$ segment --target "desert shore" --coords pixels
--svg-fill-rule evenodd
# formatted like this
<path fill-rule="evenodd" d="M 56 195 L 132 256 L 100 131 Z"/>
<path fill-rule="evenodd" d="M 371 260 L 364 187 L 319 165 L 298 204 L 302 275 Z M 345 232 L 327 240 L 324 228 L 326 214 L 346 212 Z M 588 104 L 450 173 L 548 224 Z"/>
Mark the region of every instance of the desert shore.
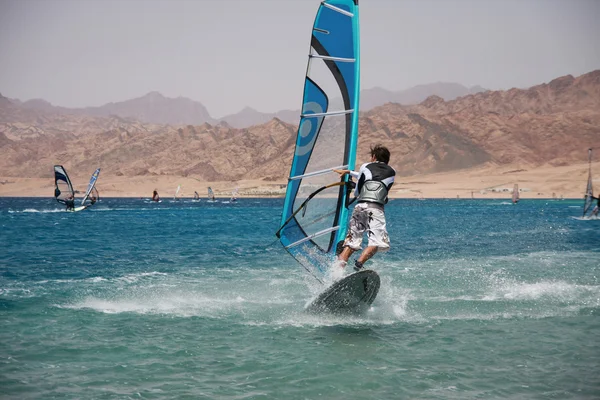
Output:
<path fill-rule="evenodd" d="M 524 166 L 508 166 L 498 167 L 492 166 L 452 172 L 404 177 L 398 176 L 390 194 L 391 198 L 510 198 L 514 183 L 519 185 L 521 198 L 582 198 L 586 185 L 588 173 L 588 164 L 555 167 L 551 166 L 532 168 Z M 286 181 L 247 180 L 220 182 L 204 182 L 191 177 L 169 176 L 110 176 L 101 174 L 97 186 L 102 197 L 151 197 L 153 190 L 157 190 L 162 197 L 172 197 L 178 185 L 182 186 L 180 197 L 192 197 L 196 190 L 202 198 L 206 197 L 208 186 L 212 187 L 217 197 L 230 197 L 233 188 L 239 188 L 239 197 L 284 197 Z M 0 197 L 51 197 L 54 189 L 53 177 L 45 178 L 0 177 Z M 89 176 L 71 176 L 76 189 L 81 191 L 85 190 Z M 592 164 L 593 174 L 600 178 L 600 162 Z"/>

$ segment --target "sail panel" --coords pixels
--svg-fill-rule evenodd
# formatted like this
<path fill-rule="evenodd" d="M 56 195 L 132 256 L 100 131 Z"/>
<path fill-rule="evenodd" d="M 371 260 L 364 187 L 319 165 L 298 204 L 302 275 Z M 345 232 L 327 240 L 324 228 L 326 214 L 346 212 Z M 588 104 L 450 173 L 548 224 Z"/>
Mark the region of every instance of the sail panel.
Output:
<path fill-rule="evenodd" d="M 59 165 L 54 165 L 55 183 L 55 197 L 58 202 L 65 204 L 65 200 L 69 197 L 74 198 L 74 192 L 73 187 L 66 171 L 63 166 Z"/>
<path fill-rule="evenodd" d="M 94 187 L 91 192 L 91 197 L 95 198 L 95 201 L 99 201 L 100 200 L 99 193 L 96 187 Z"/>
<path fill-rule="evenodd" d="M 359 72 L 358 7 L 353 0 L 330 0 L 322 3 L 317 13 L 313 28 L 303 95 L 303 103 L 282 218 L 281 228 L 278 232 L 281 242 L 294 257 L 310 271 L 323 273 L 335 250 L 337 242 L 345 236 L 347 221 L 347 197 L 349 192 L 344 185 L 348 177 L 341 181 L 339 175 L 331 170 L 342 168 L 354 169 L 357 140 Z"/>
<path fill-rule="evenodd" d="M 88 187 L 84 196 L 82 200 L 81 205 L 84 205 L 86 201 L 92 192 L 94 188 L 100 172 L 100 168 L 97 168 L 93 174 L 92 174 Z"/>

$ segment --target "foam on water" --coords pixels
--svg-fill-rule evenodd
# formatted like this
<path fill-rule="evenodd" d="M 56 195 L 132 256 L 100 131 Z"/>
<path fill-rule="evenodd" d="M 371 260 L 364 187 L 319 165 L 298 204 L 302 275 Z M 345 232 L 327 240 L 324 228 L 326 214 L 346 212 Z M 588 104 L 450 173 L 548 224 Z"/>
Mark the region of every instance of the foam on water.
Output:
<path fill-rule="evenodd" d="M 390 252 L 377 254 L 367 265 L 381 276 L 381 289 L 370 310 L 362 316 L 315 315 L 304 312 L 304 305 L 324 288 L 277 245 L 272 246 L 283 199 L 243 199 L 234 205 L 222 202 L 202 207 L 207 202 L 150 205 L 138 200 L 103 199 L 101 206 L 74 215 L 58 210 L 47 212 L 22 212 L 55 208 L 49 199 L 0 199 L 2 255 L 0 261 L 0 359 L 3 379 L 2 390 L 6 398 L 116 398 L 139 397 L 174 398 L 429 398 L 537 398 L 552 395 L 561 398 L 594 398 L 600 389 L 596 378 L 600 357 L 596 346 L 600 291 L 600 235 L 594 224 L 572 220 L 571 203 L 521 200 L 517 207 L 498 207 L 488 200 L 417 201 L 393 200 L 385 207 L 392 245 Z"/>
<path fill-rule="evenodd" d="M 63 209 L 43 209 L 25 208 L 27 209 L 19 210 L 14 210 L 10 209 L 6 211 L 11 214 L 28 213 L 50 213 L 65 212 L 65 210 Z"/>
<path fill-rule="evenodd" d="M 487 294 L 482 300 L 493 301 L 501 299 L 508 300 L 538 300 L 543 299 L 549 302 L 576 302 L 586 304 L 590 301 L 598 301 L 596 305 L 600 305 L 600 286 L 580 285 L 569 283 L 562 281 L 544 281 L 532 283 L 525 283 L 503 280 Z"/>

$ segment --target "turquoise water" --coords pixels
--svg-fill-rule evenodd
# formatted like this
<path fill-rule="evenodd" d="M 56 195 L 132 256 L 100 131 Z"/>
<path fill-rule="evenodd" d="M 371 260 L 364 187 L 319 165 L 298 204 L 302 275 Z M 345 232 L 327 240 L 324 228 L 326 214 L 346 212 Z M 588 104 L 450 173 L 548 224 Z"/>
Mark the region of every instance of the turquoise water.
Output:
<path fill-rule="evenodd" d="M 78 213 L 64 213 L 53 200 L 0 198 L 0 397 L 10 399 L 84 398 L 89 399 L 165 398 L 232 399 L 585 399 L 600 398 L 600 221 L 578 221 L 582 201 L 523 200 L 515 207 L 505 200 L 392 200 L 386 208 L 393 249 L 377 256 L 371 266 L 380 273 L 383 285 L 370 313 L 361 317 L 310 316 L 302 308 L 321 288 L 274 242 L 283 199 L 241 199 L 234 204 L 183 201 L 154 204 L 136 199 L 103 199 L 95 208 Z"/>

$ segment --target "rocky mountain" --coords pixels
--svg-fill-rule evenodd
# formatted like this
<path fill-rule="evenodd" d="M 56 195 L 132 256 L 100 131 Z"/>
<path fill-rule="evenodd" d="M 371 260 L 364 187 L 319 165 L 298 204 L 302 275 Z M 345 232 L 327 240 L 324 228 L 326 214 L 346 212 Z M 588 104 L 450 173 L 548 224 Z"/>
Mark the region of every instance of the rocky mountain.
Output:
<path fill-rule="evenodd" d="M 597 145 L 600 138 L 600 69 L 576 78 L 569 75 L 525 90 L 513 89 L 506 91 L 483 92 L 463 97 L 447 102 L 436 96 L 431 96 L 419 105 L 405 107 L 394 104 L 388 104 L 366 113 L 361 120 L 361 131 L 369 131 L 369 140 L 387 143 L 397 159 L 395 166 L 405 174 L 410 174 L 447 171 L 490 163 L 498 165 L 517 164 L 525 168 L 546 164 L 563 165 L 586 161 L 586 149 Z"/>
<path fill-rule="evenodd" d="M 367 111 L 387 103 L 397 103 L 405 105 L 419 104 L 430 96 L 436 95 L 447 101 L 453 100 L 459 97 L 486 91 L 487 90 L 479 86 L 475 86 L 468 88 L 462 85 L 455 83 L 439 82 L 431 84 L 419 85 L 405 90 L 395 91 L 391 91 L 378 87 L 361 91 L 360 105 L 361 111 Z"/>
<path fill-rule="evenodd" d="M 360 106 L 360 111 L 368 111 L 376 107 L 392 102 L 407 105 L 420 103 L 428 97 L 432 95 L 436 95 L 446 100 L 452 100 L 465 95 L 487 91 L 479 86 L 468 88 L 462 85 L 455 83 L 438 82 L 433 84 L 419 85 L 405 90 L 395 91 L 391 91 L 378 87 L 361 91 Z M 242 128 L 266 122 L 276 117 L 284 122 L 296 124 L 299 120 L 300 110 L 285 110 L 274 113 L 262 113 L 249 107 L 246 107 L 238 113 L 226 116 L 221 119 L 233 127 Z M 342 102 L 340 98 L 336 98 L 331 101 L 332 108 L 338 108 L 342 107 Z"/>
<path fill-rule="evenodd" d="M 595 146 L 600 139 L 600 69 L 578 77 L 566 76 L 525 90 L 489 91 L 464 96 L 447 102 L 438 96 L 431 96 L 417 105 L 384 104 L 360 115 L 358 163 L 367 161 L 370 143 L 386 144 L 392 152 L 392 164 L 401 176 L 448 171 L 486 165 L 514 165 L 524 169 L 544 165 L 564 165 L 586 162 L 587 148 Z M 102 166 L 103 174 L 131 176 L 172 175 L 188 176 L 205 181 L 263 178 L 269 180 L 285 178 L 288 174 L 295 143 L 296 126 L 275 118 L 265 123 L 241 129 L 232 127 L 225 123 L 178 126 L 140 123 L 132 119 L 67 115 L 26 107 L 0 97 L 0 175 L 18 177 L 50 177 L 52 164 L 61 163 L 70 171 L 82 171 L 85 176 L 98 166 Z"/>
<path fill-rule="evenodd" d="M 46 137 L 69 140 L 77 137 L 120 128 L 133 129 L 148 132 L 156 131 L 160 127 L 153 124 L 144 124 L 132 119 L 121 118 L 117 116 L 103 117 L 66 113 L 60 110 L 56 110 L 52 105 L 46 107 L 44 102 L 34 102 L 39 106 L 31 107 L 4 97 L 0 96 L 0 132 L 9 139 L 20 141 L 27 139 L 35 139 Z"/>
<path fill-rule="evenodd" d="M 168 98 L 157 92 L 151 92 L 141 97 L 114 103 L 109 103 L 99 107 L 69 108 L 54 106 L 45 100 L 37 99 L 29 100 L 20 104 L 23 108 L 59 114 L 94 116 L 116 116 L 121 118 L 132 119 L 141 122 L 174 125 L 198 125 L 206 122 L 211 123 L 218 122 L 210 116 L 205 106 L 198 102 L 183 97 L 173 98 Z"/>
<path fill-rule="evenodd" d="M 300 116 L 300 110 L 283 110 L 276 113 L 263 113 L 253 109 L 250 107 L 246 107 L 239 112 L 235 114 L 228 115 L 220 119 L 222 121 L 235 128 L 242 128 L 265 123 L 275 118 L 277 118 L 283 121 L 291 124 L 298 123 Z"/>
<path fill-rule="evenodd" d="M 74 115 L 94 117 L 111 116 L 135 120 L 142 123 L 152 123 L 168 125 L 199 125 L 206 122 L 212 124 L 223 122 L 234 128 L 242 128 L 265 123 L 274 118 L 293 124 L 298 123 L 300 110 L 282 110 L 275 113 L 265 113 L 246 107 L 237 113 L 228 115 L 218 120 L 211 117 L 205 106 L 198 102 L 183 97 L 173 98 L 168 98 L 157 92 L 151 92 L 141 97 L 114 103 L 109 103 L 99 107 L 71 108 L 55 106 L 43 99 L 34 99 L 23 102 L 16 99 L 11 99 L 12 103 L 25 109 L 52 114 Z M 421 85 L 402 91 L 389 91 L 379 88 L 363 90 L 361 94 L 361 111 L 366 111 L 389 102 L 394 102 L 404 104 L 415 104 L 421 102 L 430 95 L 437 95 L 446 100 L 451 100 L 457 97 L 485 90 L 478 87 L 468 89 L 460 84 L 450 83 L 437 83 L 426 85 Z M 333 99 L 331 103 L 337 106 L 341 99 Z"/>

